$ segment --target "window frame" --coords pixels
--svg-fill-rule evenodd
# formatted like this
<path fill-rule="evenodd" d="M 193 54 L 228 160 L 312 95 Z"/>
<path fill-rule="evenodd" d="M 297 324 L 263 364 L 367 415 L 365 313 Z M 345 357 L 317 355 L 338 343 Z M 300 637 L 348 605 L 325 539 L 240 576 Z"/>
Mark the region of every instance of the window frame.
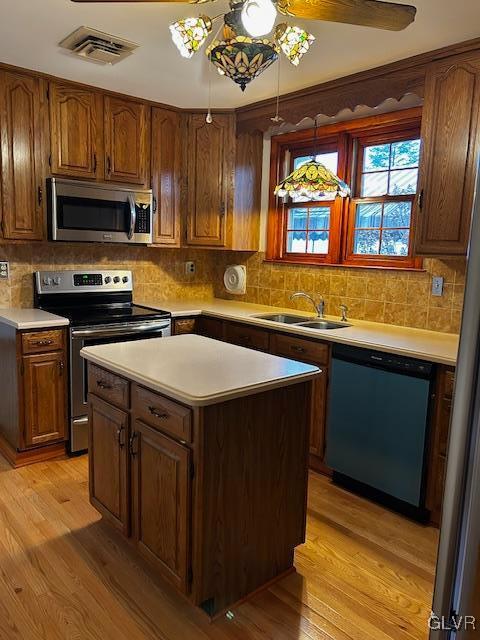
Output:
<path fill-rule="evenodd" d="M 366 203 L 368 198 L 358 198 L 361 176 L 362 160 L 360 150 L 373 141 L 392 142 L 420 137 L 422 107 L 415 108 L 319 127 L 315 142 L 313 129 L 271 137 L 271 143 L 269 208 L 267 230 L 267 261 L 301 264 L 392 269 L 422 269 L 422 259 L 413 256 L 413 245 L 417 216 L 416 202 L 418 194 L 411 196 L 388 196 L 393 202 L 395 198 L 403 201 L 413 199 L 408 256 L 392 256 L 353 254 L 353 247 L 356 204 L 360 200 Z M 338 152 L 338 175 L 352 186 L 352 197 L 343 199 L 337 197 L 335 201 L 309 201 L 302 203 L 288 202 L 274 195 L 275 185 L 293 169 L 293 159 L 301 155 L 308 155 L 314 148 L 317 153 L 333 150 L 334 145 Z M 286 235 L 288 210 L 294 206 L 324 206 L 331 203 L 331 211 L 328 254 L 290 253 L 286 252 Z M 376 202 L 385 202 L 385 196 L 370 199 Z"/>

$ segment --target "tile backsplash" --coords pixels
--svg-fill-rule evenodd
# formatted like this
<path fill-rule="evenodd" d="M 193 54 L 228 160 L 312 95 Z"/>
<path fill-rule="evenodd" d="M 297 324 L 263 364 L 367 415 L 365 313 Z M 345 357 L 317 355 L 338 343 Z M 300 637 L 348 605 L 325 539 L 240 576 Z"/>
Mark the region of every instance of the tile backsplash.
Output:
<path fill-rule="evenodd" d="M 459 333 L 464 292 L 466 260 L 462 259 L 443 260 L 424 259 L 424 271 L 418 272 L 372 269 L 361 269 L 323 266 L 307 267 L 264 262 L 264 254 L 232 253 L 220 255 L 217 260 L 217 276 L 215 280 L 215 296 L 312 312 L 312 305 L 302 299 L 291 301 L 290 297 L 293 292 L 301 290 L 316 298 L 323 297 L 326 303 L 326 314 L 340 317 L 339 305 L 345 304 L 349 307 L 348 317 L 352 318 L 451 333 Z M 222 278 L 224 267 L 229 264 L 245 264 L 247 268 L 247 292 L 245 296 L 232 296 L 225 291 Z M 431 296 L 431 276 L 442 276 L 445 283 L 442 297 Z"/>
<path fill-rule="evenodd" d="M 36 270 L 115 268 L 133 270 L 135 282 L 135 300 L 158 302 L 172 298 L 203 299 L 214 296 L 307 311 L 313 311 L 305 300 L 290 301 L 293 291 L 302 290 L 315 297 L 324 296 L 327 315 L 340 316 L 339 305 L 346 304 L 349 308 L 349 317 L 393 324 L 454 333 L 459 332 L 463 300 L 466 263 L 464 259 L 446 260 L 430 259 L 424 260 L 424 271 L 417 272 L 331 267 L 308 267 L 266 263 L 264 253 L 243 253 L 188 249 L 166 249 L 112 245 L 32 243 L 32 244 L 0 245 L 0 259 L 10 262 L 10 276 L 8 280 L 0 280 L 0 307 L 30 307 L 33 302 L 32 272 Z M 245 264 L 247 268 L 247 292 L 245 296 L 230 296 L 223 287 L 223 271 L 228 264 Z M 445 281 L 443 297 L 435 297 L 430 294 L 432 276 L 443 276 Z M 185 274 L 186 260 L 194 260 L 196 267 L 195 275 Z"/>
<path fill-rule="evenodd" d="M 33 303 L 33 283 L 32 272 L 38 270 L 91 269 L 99 268 L 126 269 L 133 271 L 135 284 L 134 295 L 136 300 L 160 301 L 175 298 L 203 299 L 212 297 L 215 270 L 211 252 L 198 250 L 186 250 L 160 249 L 145 247 L 132 247 L 124 245 L 58 244 L 47 243 L 33 244 L 19 245 L 0 245 L 0 260 L 8 260 L 10 264 L 10 276 L 8 280 L 0 280 L 0 307 L 31 307 Z M 190 275 L 185 274 L 185 263 L 188 259 L 196 262 L 196 274 Z"/>

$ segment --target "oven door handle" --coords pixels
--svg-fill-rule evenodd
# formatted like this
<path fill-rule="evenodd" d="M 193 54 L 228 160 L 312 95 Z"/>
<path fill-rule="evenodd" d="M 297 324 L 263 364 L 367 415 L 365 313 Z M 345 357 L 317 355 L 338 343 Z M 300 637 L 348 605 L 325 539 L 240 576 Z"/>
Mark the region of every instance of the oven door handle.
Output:
<path fill-rule="evenodd" d="M 131 240 L 133 239 L 135 231 L 136 219 L 136 203 L 133 194 L 129 193 L 127 197 L 130 209 L 130 226 L 128 234 L 128 239 Z"/>
<path fill-rule="evenodd" d="M 146 333 L 159 333 L 170 328 L 170 322 L 159 325 L 157 324 L 154 325 L 145 323 L 144 324 L 130 325 L 127 327 L 114 327 L 102 329 L 98 328 L 78 329 L 72 329 L 71 334 L 72 338 L 86 338 L 111 337 Z"/>

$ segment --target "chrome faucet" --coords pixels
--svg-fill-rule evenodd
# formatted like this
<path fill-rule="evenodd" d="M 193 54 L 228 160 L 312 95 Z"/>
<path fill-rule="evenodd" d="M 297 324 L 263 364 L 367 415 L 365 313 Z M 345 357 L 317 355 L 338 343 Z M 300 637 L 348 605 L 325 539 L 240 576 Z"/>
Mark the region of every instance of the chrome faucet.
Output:
<path fill-rule="evenodd" d="M 340 305 L 341 315 L 341 316 L 340 320 L 343 322 L 347 322 L 348 318 L 347 317 L 348 309 L 347 305 L 344 304 Z"/>
<path fill-rule="evenodd" d="M 310 301 L 314 307 L 316 313 L 318 318 L 323 319 L 324 317 L 325 306 L 325 302 L 323 298 L 320 298 L 318 305 L 312 297 L 304 292 L 296 292 L 290 296 L 290 300 L 294 300 L 294 299 L 302 297 Z"/>

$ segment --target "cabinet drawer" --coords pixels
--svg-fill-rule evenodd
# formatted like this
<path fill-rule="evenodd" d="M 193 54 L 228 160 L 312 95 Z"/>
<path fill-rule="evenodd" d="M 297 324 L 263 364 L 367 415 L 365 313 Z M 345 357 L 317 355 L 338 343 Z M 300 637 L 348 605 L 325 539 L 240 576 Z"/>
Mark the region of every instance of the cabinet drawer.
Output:
<path fill-rule="evenodd" d="M 223 321 L 213 318 L 201 316 L 196 320 L 196 326 L 197 332 L 201 335 L 214 339 L 223 340 L 224 336 L 224 325 Z"/>
<path fill-rule="evenodd" d="M 50 330 L 44 331 L 22 333 L 22 349 L 24 354 L 33 354 L 61 350 L 63 350 L 64 346 L 64 334 L 63 330 Z"/>
<path fill-rule="evenodd" d="M 228 342 L 253 349 L 264 351 L 269 351 L 269 335 L 266 331 L 242 324 L 236 324 L 226 323 L 225 336 Z"/>
<path fill-rule="evenodd" d="M 88 372 L 88 391 L 102 398 L 108 402 L 121 408 L 125 409 L 129 409 L 129 382 L 118 376 L 102 369 L 89 363 Z"/>
<path fill-rule="evenodd" d="M 276 355 L 320 365 L 328 365 L 329 359 L 329 345 L 316 341 L 312 341 L 292 336 L 280 334 L 275 334 L 272 338 L 272 347 L 271 351 Z"/>
<path fill-rule="evenodd" d="M 195 318 L 186 318 L 184 319 L 175 319 L 173 325 L 173 331 L 174 335 L 178 335 L 189 334 L 195 333 L 196 329 L 196 322 Z"/>
<path fill-rule="evenodd" d="M 136 385 L 132 389 L 132 408 L 135 419 L 139 419 L 149 425 L 170 435 L 183 442 L 192 442 L 192 429 L 191 410 L 158 394 Z"/>

